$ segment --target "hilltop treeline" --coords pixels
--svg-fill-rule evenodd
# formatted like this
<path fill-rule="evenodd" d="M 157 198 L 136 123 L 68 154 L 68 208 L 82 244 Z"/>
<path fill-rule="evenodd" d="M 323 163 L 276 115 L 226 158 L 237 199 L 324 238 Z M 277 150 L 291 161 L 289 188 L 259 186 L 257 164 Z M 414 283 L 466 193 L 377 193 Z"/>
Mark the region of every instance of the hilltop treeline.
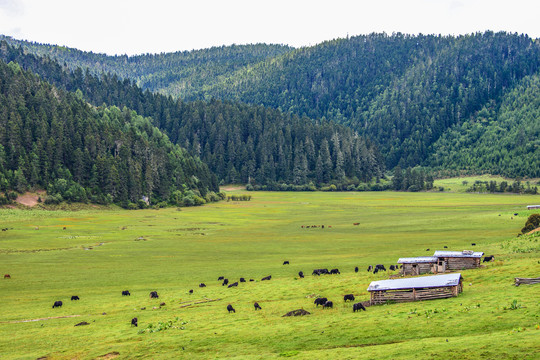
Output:
<path fill-rule="evenodd" d="M 109 107 L 93 108 L 73 94 L 58 89 L 29 72 L 24 71 L 16 62 L 7 64 L 0 60 L 0 191 L 16 190 L 21 193 L 31 188 L 47 189 L 50 196 L 47 201 L 52 202 L 69 201 L 107 203 L 114 202 L 128 206 L 147 196 L 153 204 L 165 201 L 177 204 L 188 198 L 200 197 L 209 200 L 216 200 L 214 193 L 218 191 L 217 180 L 205 164 L 189 155 L 178 146 L 174 145 L 148 120 L 125 108 Z"/>
<path fill-rule="evenodd" d="M 116 75 L 104 74 L 99 77 L 80 69 L 70 72 L 51 59 L 36 57 L 4 43 L 0 54 L 8 61 L 15 61 L 67 90 L 96 105 L 104 104 L 133 109 L 138 113 L 151 118 L 154 125 L 166 133 L 173 142 L 185 148 L 192 154 L 201 158 L 223 182 L 264 183 L 284 182 L 298 185 L 313 182 L 319 184 L 346 181 L 367 181 L 381 176 L 384 170 L 382 158 L 375 145 L 346 127 L 327 121 L 315 121 L 264 107 L 215 100 L 209 101 L 184 102 L 170 97 L 143 91 L 128 79 L 120 80 Z"/>
<path fill-rule="evenodd" d="M 52 59 L 74 71 L 78 68 L 88 69 L 91 74 L 96 75 L 110 73 L 118 75 L 121 79 L 131 79 L 143 88 L 177 97 L 197 91 L 204 86 L 214 82 L 221 76 L 231 73 L 246 66 L 289 52 L 294 49 L 286 45 L 266 44 L 235 45 L 214 47 L 206 49 L 155 54 L 147 54 L 130 56 L 124 55 L 109 56 L 102 54 L 82 51 L 77 49 L 60 46 L 17 40 L 0 34 L 0 39 L 16 47 L 22 46 L 30 52 L 40 57 L 48 57 Z"/>

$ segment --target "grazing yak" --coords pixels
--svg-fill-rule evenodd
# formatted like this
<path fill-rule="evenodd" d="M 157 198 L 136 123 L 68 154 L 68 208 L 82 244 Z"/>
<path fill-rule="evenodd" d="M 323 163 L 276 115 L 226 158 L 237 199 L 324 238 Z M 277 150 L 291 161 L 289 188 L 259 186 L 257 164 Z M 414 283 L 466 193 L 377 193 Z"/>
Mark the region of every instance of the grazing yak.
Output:
<path fill-rule="evenodd" d="M 352 294 L 348 294 L 344 295 L 344 300 L 345 302 L 349 300 L 350 301 L 354 301 L 355 299 L 354 295 Z"/>
<path fill-rule="evenodd" d="M 227 307 L 228 312 L 230 313 L 231 311 L 235 313 L 235 310 L 231 304 L 228 304 Z"/>
<path fill-rule="evenodd" d="M 254 282 L 254 279 L 251 279 L 248 281 L 253 282 Z"/>
<path fill-rule="evenodd" d="M 330 270 L 330 274 L 340 274 L 339 268 L 338 270 L 337 268 L 335 269 Z"/>
<path fill-rule="evenodd" d="M 369 265 L 367 269 L 368 272 L 371 272 L 373 270 L 373 266 L 371 265 Z"/>
<path fill-rule="evenodd" d="M 316 306 L 320 305 L 324 305 L 328 300 L 327 298 L 323 297 L 324 298 L 319 298 L 315 299 L 314 303 Z"/>
<path fill-rule="evenodd" d="M 494 256 L 492 255 L 490 256 L 485 256 L 483 260 L 483 262 L 489 262 L 493 260 L 494 260 Z"/>
<path fill-rule="evenodd" d="M 157 291 L 153 291 L 151 292 L 150 293 L 150 298 L 159 298 Z"/>
<path fill-rule="evenodd" d="M 471 246 L 476 246 L 476 243 L 471 243 Z"/>
<path fill-rule="evenodd" d="M 366 311 L 365 307 L 364 306 L 362 303 L 355 303 L 353 306 L 353 312 L 359 311 L 361 310 Z"/>
<path fill-rule="evenodd" d="M 228 279 L 224 279 L 222 285 L 223 286 L 227 285 L 229 282 L 229 280 Z"/>
<path fill-rule="evenodd" d="M 136 317 L 132 319 L 131 322 L 131 326 L 139 327 L 138 326 L 138 320 Z"/>
<path fill-rule="evenodd" d="M 4 279 L 11 279 L 11 278 L 10 274 L 5 274 L 4 277 Z"/>
<path fill-rule="evenodd" d="M 380 270 L 387 271 L 385 267 L 383 267 L 385 266 L 381 264 L 377 264 L 375 268 L 376 269 Z"/>
<path fill-rule="evenodd" d="M 396 270 L 395 266 L 394 265 L 390 265 L 389 268 L 389 270 L 393 271 Z"/>
<path fill-rule="evenodd" d="M 203 283 L 200 283 L 199 286 L 200 288 L 205 287 L 207 286 Z"/>
<path fill-rule="evenodd" d="M 238 282 L 233 282 L 235 283 L 230 283 L 232 284 L 228 285 L 228 288 L 235 287 L 236 287 L 238 286 Z"/>
<path fill-rule="evenodd" d="M 55 301 L 52 307 L 54 309 L 56 307 L 61 307 L 63 305 L 62 301 Z"/>
<path fill-rule="evenodd" d="M 302 271 L 301 270 L 298 274 L 300 278 L 304 278 L 304 275 Z"/>
<path fill-rule="evenodd" d="M 271 280 L 271 275 L 270 275 L 266 277 L 264 277 L 260 280 L 262 281 L 269 280 Z"/>
<path fill-rule="evenodd" d="M 328 308 L 333 308 L 333 303 L 332 301 L 328 301 L 323 305 L 323 309 Z"/>
<path fill-rule="evenodd" d="M 447 249 L 449 247 L 445 245 L 444 248 Z"/>
<path fill-rule="evenodd" d="M 289 265 L 289 261 L 285 261 L 284 260 L 283 265 Z"/>
<path fill-rule="evenodd" d="M 218 276 L 218 281 L 224 280 L 224 276 L 220 276 L 219 278 Z"/>
<path fill-rule="evenodd" d="M 130 292 L 128 290 L 124 290 L 123 292 L 122 290 L 122 296 L 130 296 Z"/>
<path fill-rule="evenodd" d="M 71 297 L 72 302 L 74 300 L 80 300 L 78 296 L 76 295 L 72 296 Z"/>
<path fill-rule="evenodd" d="M 193 294 L 193 289 L 190 289 L 189 292 L 191 294 Z"/>
<path fill-rule="evenodd" d="M 241 283 L 242 282 L 246 282 L 245 277 L 244 279 L 243 277 L 239 279 Z"/>
<path fill-rule="evenodd" d="M 358 273 L 359 269 L 358 267 L 355 267 L 355 271 L 354 269 L 355 273 Z"/>
<path fill-rule="evenodd" d="M 255 310 L 262 310 L 262 309 L 258 303 L 256 302 L 255 301 L 254 306 Z"/>
<path fill-rule="evenodd" d="M 378 273 L 379 269 L 377 268 L 376 267 L 373 271 L 373 275 L 374 274 Z"/>
<path fill-rule="evenodd" d="M 430 251 L 429 247 L 428 249 L 427 247 L 426 251 Z"/>
<path fill-rule="evenodd" d="M 316 275 L 329 274 L 330 272 L 329 273 L 328 269 L 314 269 L 312 275 Z"/>

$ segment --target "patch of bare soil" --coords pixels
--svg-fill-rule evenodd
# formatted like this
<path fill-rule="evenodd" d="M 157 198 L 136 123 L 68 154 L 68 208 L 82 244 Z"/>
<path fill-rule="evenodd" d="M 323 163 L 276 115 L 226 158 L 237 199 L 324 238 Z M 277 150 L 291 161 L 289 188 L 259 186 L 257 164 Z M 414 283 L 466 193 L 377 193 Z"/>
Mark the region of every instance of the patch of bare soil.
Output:
<path fill-rule="evenodd" d="M 98 357 L 95 359 L 112 359 L 117 357 L 121 354 L 119 352 L 115 351 L 108 353 L 104 355 Z"/>
<path fill-rule="evenodd" d="M 540 231 L 540 227 L 538 228 L 537 228 L 533 230 L 532 230 L 525 235 L 527 235 L 534 234 L 532 233 L 538 232 Z"/>
<path fill-rule="evenodd" d="M 245 190 L 246 188 L 246 186 L 238 185 L 226 185 L 222 187 L 221 186 L 220 190 L 225 191 L 230 191 Z"/>
<path fill-rule="evenodd" d="M 34 193 L 26 192 L 25 194 L 18 196 L 16 200 L 15 201 L 20 204 L 30 207 L 32 207 L 38 204 L 38 198 L 41 197 L 43 198 L 45 196 L 45 192 L 43 191 L 39 191 Z"/>

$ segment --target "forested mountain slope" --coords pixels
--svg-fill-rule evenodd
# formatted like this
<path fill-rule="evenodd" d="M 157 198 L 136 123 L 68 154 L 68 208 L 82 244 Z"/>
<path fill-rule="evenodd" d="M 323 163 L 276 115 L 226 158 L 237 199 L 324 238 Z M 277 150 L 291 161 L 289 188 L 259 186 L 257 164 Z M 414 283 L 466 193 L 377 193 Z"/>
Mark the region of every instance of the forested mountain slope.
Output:
<path fill-rule="evenodd" d="M 14 46 L 21 46 L 37 56 L 48 56 L 73 70 L 80 68 L 84 69 L 88 68 L 93 75 L 104 73 L 116 74 L 121 78 L 125 78 L 133 80 L 144 89 L 184 98 L 203 87 L 214 83 L 220 76 L 229 74 L 250 64 L 257 63 L 268 58 L 273 58 L 294 49 L 285 45 L 263 44 L 237 45 L 214 47 L 207 49 L 156 54 L 146 54 L 131 56 L 124 55 L 112 56 L 69 48 L 62 46 L 43 44 L 19 40 L 0 35 L 0 39 Z"/>
<path fill-rule="evenodd" d="M 139 201 L 145 195 L 154 202 L 178 200 L 199 193 L 203 197 L 219 190 L 216 177 L 201 161 L 192 157 L 179 147 L 175 145 L 146 119 L 127 109 L 121 110 L 115 107 L 93 108 L 73 94 L 58 89 L 29 72 L 24 71 L 17 63 L 6 63 L 0 59 L 0 191 L 14 190 L 23 192 L 30 188 L 45 188 L 53 200 L 88 201 L 103 203 L 115 202 L 125 205 Z"/>
<path fill-rule="evenodd" d="M 220 67 L 220 60 L 212 60 L 211 56 L 191 67 L 187 66 L 182 79 L 177 81 L 174 74 L 181 70 L 177 66 L 160 67 L 158 73 L 150 66 L 138 66 L 139 73 L 131 78 L 141 81 L 144 76 L 160 80 L 152 85 L 141 83 L 157 91 L 191 100 L 217 98 L 272 107 L 287 113 L 344 124 L 378 145 L 389 169 L 399 165 L 404 168 L 424 164 L 437 164 L 443 166 L 440 160 L 432 160 L 431 156 L 436 142 L 450 129 L 469 126 L 485 107 L 498 112 L 503 97 L 513 90 L 523 78 L 540 73 L 540 43 L 524 35 L 486 32 L 457 36 L 373 34 L 329 41 L 314 46 L 297 49 L 281 48 L 258 59 L 235 67 Z M 515 171 L 499 162 L 489 162 L 493 165 L 491 172 L 511 176 Z M 151 104 L 149 111 L 131 104 L 138 112 L 147 111 L 145 115 L 161 118 L 165 115 Z M 108 104 L 118 102 L 115 91 L 107 93 Z M 517 172 L 525 176 L 534 176 L 535 171 L 524 168 Z M 465 164 L 444 161 L 444 166 L 454 169 Z M 26 51 L 43 52 L 41 45 L 34 44 Z M 205 77 L 208 68 L 221 68 L 213 74 L 218 76 Z M 206 50 L 192 53 L 193 57 L 202 56 Z M 532 155 L 530 147 L 524 147 L 527 156 Z M 84 72 L 75 72 L 79 78 L 84 78 Z M 116 62 L 112 56 L 104 62 Z M 478 151 L 476 156 L 485 156 L 484 152 Z M 246 49 L 238 47 L 239 54 Z M 209 55 L 216 49 L 207 49 Z M 140 58 L 150 59 L 149 54 Z"/>
<path fill-rule="evenodd" d="M 24 53 L 20 48 L 14 48 L 4 43 L 0 48 L 0 57 L 8 61 L 14 61 L 59 86 L 76 93 L 95 105 L 105 104 L 134 109 L 140 114 L 150 117 L 155 125 L 164 131 L 172 141 L 184 147 L 207 163 L 223 182 L 246 182 L 250 180 L 263 184 L 276 182 L 302 185 L 312 182 L 316 184 L 368 181 L 375 177 L 380 177 L 384 170 L 382 158 L 374 144 L 357 135 L 349 128 L 326 121 L 314 121 L 260 106 L 216 101 L 185 102 L 161 95 L 143 91 L 128 80 L 119 80 L 116 75 L 92 76 L 88 70 L 84 74 L 80 68 L 71 73 L 52 60 Z"/>
<path fill-rule="evenodd" d="M 490 101 L 499 102 L 502 95 L 518 83 L 523 77 L 536 73 L 540 67 L 540 47 L 531 39 L 525 36 L 489 32 L 456 37 L 387 35 L 370 35 L 332 41 L 309 48 L 303 48 L 241 70 L 217 84 L 201 89 L 199 97 L 213 96 L 276 107 L 288 112 L 308 115 L 313 118 L 324 117 L 349 126 L 379 143 L 390 168 L 398 164 L 403 167 L 421 164 L 429 155 L 429 148 L 451 125 L 464 123 Z"/>
<path fill-rule="evenodd" d="M 489 103 L 471 121 L 452 127 L 433 145 L 432 154 L 428 159 L 427 165 L 444 172 L 455 170 L 471 173 L 483 173 L 502 174 L 513 177 L 540 177 L 540 76 L 537 74 L 523 79 L 515 88 L 504 96 L 500 105 Z"/>

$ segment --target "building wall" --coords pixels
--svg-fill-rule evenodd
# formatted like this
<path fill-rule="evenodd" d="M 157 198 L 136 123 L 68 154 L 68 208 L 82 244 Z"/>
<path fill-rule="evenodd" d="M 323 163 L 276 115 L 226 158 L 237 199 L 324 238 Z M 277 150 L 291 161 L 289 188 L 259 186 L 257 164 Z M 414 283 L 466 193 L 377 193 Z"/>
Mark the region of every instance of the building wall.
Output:
<path fill-rule="evenodd" d="M 400 290 L 378 291 L 371 291 L 371 304 L 384 304 L 388 301 L 399 302 L 408 302 L 455 297 L 461 290 L 460 285 L 456 286 L 422 289 Z"/>
<path fill-rule="evenodd" d="M 402 273 L 404 275 L 419 275 L 429 273 L 431 272 L 436 273 L 436 271 L 434 267 L 434 264 L 430 263 L 419 263 L 415 264 L 403 264 Z"/>
<path fill-rule="evenodd" d="M 456 270 L 467 269 L 478 268 L 480 265 L 480 258 L 446 258 L 445 260 L 446 264 L 446 268 L 449 270 Z"/>

